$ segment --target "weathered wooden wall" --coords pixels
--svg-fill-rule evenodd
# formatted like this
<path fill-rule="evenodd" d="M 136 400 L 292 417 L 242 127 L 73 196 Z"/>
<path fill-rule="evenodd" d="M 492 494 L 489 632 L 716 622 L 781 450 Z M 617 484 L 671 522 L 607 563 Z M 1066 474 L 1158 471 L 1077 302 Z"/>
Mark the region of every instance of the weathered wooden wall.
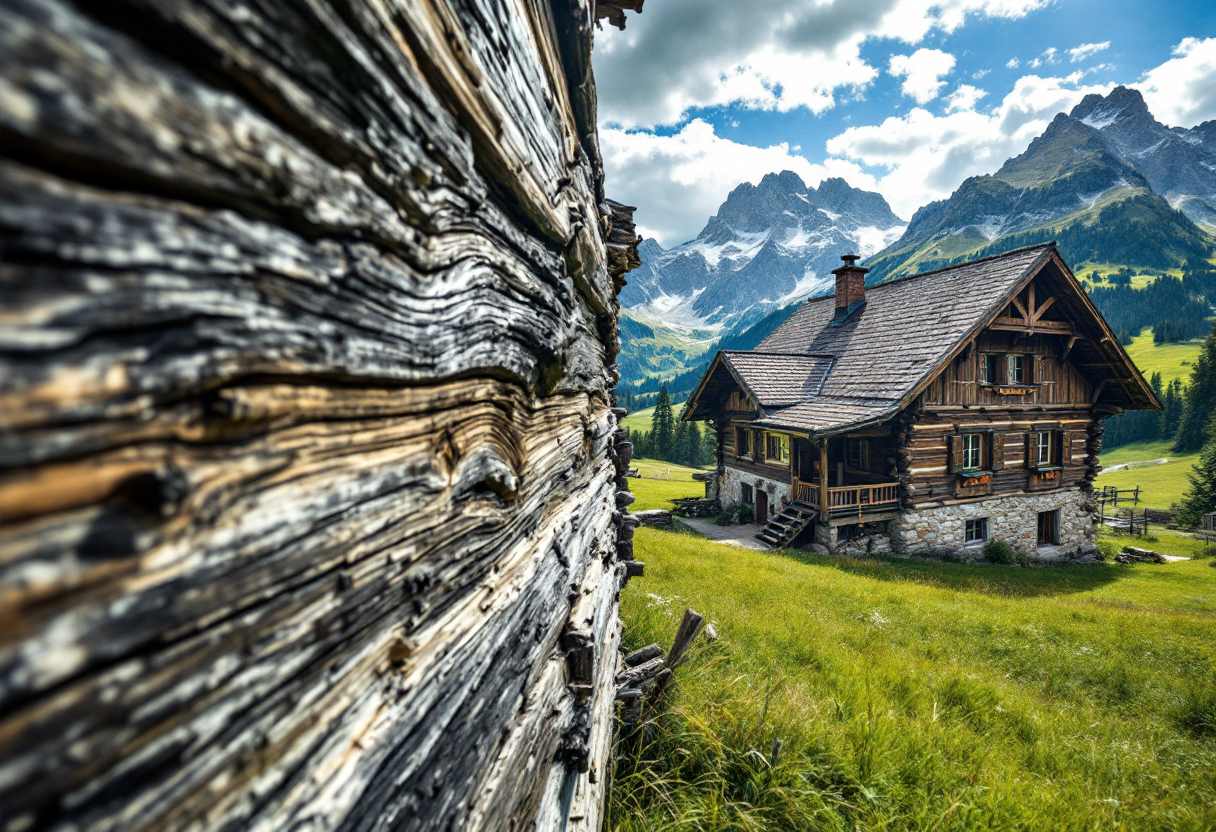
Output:
<path fill-rule="evenodd" d="M 630 450 L 615 428 L 616 291 L 638 255 L 629 210 L 603 199 L 590 62 L 595 4 L 569 0 L 5 0 L 0 22 L 0 830 L 596 828 L 604 784 L 619 626 L 615 601 L 632 557 L 622 469 Z"/>

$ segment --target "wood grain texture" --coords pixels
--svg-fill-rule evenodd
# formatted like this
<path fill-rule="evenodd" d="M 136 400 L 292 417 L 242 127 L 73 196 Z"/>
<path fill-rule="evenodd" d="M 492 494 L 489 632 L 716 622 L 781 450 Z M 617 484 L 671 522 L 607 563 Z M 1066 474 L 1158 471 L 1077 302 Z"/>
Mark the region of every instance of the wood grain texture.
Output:
<path fill-rule="evenodd" d="M 17 0 L 0 5 L 0 556 L 0 829 L 180 830 L 193 829 L 597 829 L 607 772 L 620 633 L 616 604 L 632 555 L 624 475 L 631 455 L 614 408 L 617 292 L 638 260 L 631 208 L 604 199 L 590 61 L 595 7 L 571 0 L 119 0 L 105 4 Z"/>

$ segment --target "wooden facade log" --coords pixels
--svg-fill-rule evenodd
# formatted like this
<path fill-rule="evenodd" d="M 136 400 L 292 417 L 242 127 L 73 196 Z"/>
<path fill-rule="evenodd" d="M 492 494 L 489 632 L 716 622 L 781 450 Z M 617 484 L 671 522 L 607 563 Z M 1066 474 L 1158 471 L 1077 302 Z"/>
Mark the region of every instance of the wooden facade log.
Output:
<path fill-rule="evenodd" d="M 14 0 L 0 8 L 0 413 L 0 829 L 172 830 L 206 828 L 421 829 L 597 828 L 608 764 L 620 634 L 617 599 L 633 558 L 622 476 L 633 453 L 614 407 L 617 292 L 638 260 L 631 207 L 605 200 L 595 127 L 591 7 L 545 0 L 315 3 L 121 0 L 91 9 L 57 0 Z"/>

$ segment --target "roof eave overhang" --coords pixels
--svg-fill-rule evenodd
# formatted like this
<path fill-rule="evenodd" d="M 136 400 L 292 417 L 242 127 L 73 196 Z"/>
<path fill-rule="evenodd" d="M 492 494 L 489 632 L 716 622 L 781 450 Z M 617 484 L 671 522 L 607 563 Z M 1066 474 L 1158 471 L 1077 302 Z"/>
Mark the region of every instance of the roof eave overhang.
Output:
<path fill-rule="evenodd" d="M 767 415 L 769 409 L 772 405 L 765 405 L 727 359 L 723 357 L 729 352 L 719 350 L 691 395 L 689 399 L 689 405 L 685 410 L 684 421 L 697 421 L 706 419 L 706 416 L 696 417 L 695 415 L 700 406 L 699 398 L 718 365 L 724 366 L 731 376 L 755 403 L 761 414 Z"/>
<path fill-rule="evenodd" d="M 828 429 L 816 430 L 810 430 L 805 427 L 785 425 L 780 422 L 780 414 L 755 421 L 761 427 L 805 435 L 811 438 L 834 436 L 885 423 L 902 411 L 903 407 L 896 404 L 872 416 L 843 425 Z"/>

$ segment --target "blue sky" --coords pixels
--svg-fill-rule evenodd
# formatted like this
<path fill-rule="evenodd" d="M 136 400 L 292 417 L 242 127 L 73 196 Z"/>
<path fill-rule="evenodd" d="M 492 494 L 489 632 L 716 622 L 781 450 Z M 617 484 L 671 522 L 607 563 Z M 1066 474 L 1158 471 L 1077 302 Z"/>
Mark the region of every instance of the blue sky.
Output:
<path fill-rule="evenodd" d="M 1088 92 L 1104 93 L 1117 84 L 1139 87 L 1158 121 L 1185 128 L 1216 117 L 1216 3 L 1211 0 L 840 0 L 649 0 L 642 16 L 631 15 L 625 33 L 610 29 L 597 36 L 596 70 L 600 96 L 600 122 L 609 196 L 638 205 L 641 230 L 668 247 L 693 237 L 733 187 L 772 170 L 793 169 L 813 186 L 827 176 L 841 176 L 854 185 L 881 192 L 905 220 L 924 203 L 947 196 L 968 176 L 994 172 L 1005 159 L 1022 151 L 1058 111 L 1067 111 Z"/>

